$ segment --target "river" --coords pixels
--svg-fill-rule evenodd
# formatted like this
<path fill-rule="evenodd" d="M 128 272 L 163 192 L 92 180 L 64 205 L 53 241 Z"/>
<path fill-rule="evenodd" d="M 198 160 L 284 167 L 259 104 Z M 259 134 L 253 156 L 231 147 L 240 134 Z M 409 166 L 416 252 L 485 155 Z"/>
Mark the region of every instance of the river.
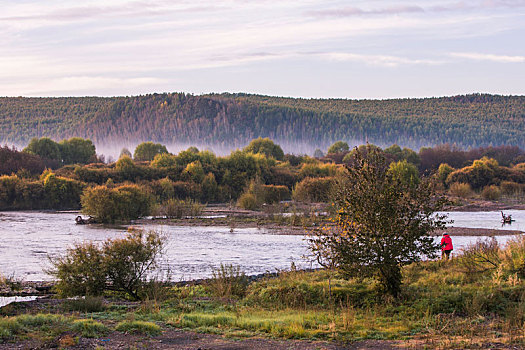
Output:
<path fill-rule="evenodd" d="M 231 232 L 229 227 L 172 226 L 147 225 L 147 228 L 160 231 L 168 237 L 164 265 L 168 266 L 172 280 L 188 280 L 209 277 L 213 269 L 222 263 L 238 265 L 248 274 L 256 274 L 289 268 L 293 261 L 298 268 L 316 267 L 302 257 L 308 253 L 304 235 L 283 235 L 263 229 L 251 228 L 238 228 Z M 44 271 L 50 267 L 48 258 L 64 252 L 67 248 L 75 243 L 89 240 L 99 242 L 108 238 L 123 237 L 126 233 L 126 227 L 108 227 L 96 225 L 75 225 L 74 220 L 77 213 L 21 212 L 0 212 L 0 274 L 30 281 L 48 280 L 52 278 Z M 478 213 L 454 212 L 449 215 L 455 221 L 453 226 L 512 229 L 522 229 L 525 218 L 525 211 L 508 211 L 517 221 L 511 225 L 503 227 L 499 224 L 500 218 L 492 212 Z M 463 236 L 465 237 L 453 237 L 456 251 L 482 237 Z M 505 243 L 512 236 L 497 236 L 498 242 Z"/>

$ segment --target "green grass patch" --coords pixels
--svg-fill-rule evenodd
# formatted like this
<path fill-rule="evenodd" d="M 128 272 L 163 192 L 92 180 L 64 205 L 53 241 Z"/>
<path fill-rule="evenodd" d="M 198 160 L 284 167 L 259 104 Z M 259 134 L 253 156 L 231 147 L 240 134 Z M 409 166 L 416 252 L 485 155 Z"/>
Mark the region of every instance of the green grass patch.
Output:
<path fill-rule="evenodd" d="M 108 328 L 103 324 L 99 322 L 95 321 L 91 319 L 83 319 L 79 320 L 76 320 L 73 322 L 72 329 L 76 332 L 80 333 L 83 337 L 92 338 L 96 338 L 104 335 L 108 333 Z"/>
<path fill-rule="evenodd" d="M 136 334 L 143 334 L 153 336 L 159 335 L 162 331 L 160 326 L 152 322 L 142 321 L 123 321 L 118 323 L 115 329 L 118 331 L 127 333 Z"/>

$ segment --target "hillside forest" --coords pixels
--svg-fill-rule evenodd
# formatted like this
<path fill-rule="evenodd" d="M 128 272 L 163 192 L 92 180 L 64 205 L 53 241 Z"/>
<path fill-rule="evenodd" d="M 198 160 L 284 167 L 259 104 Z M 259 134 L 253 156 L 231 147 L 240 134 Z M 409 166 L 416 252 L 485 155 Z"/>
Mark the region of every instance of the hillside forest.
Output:
<path fill-rule="evenodd" d="M 232 149 L 242 147 L 257 137 L 270 138 L 278 143 L 288 152 L 312 153 L 315 148 L 326 148 L 336 141 L 342 140 L 352 145 L 371 143 L 384 147 L 395 144 L 414 149 L 448 143 L 465 149 L 503 145 L 513 145 L 525 149 L 525 96 L 505 96 L 481 94 L 434 98 L 375 100 L 321 99 L 286 98 L 243 94 L 213 94 L 197 96 L 183 93 L 165 93 L 126 97 L 82 97 L 42 98 L 0 97 L 0 143 L 14 145 L 25 145 L 33 138 L 49 137 L 58 140 L 74 137 L 88 138 L 101 149 L 125 145 L 131 148 L 144 141 L 153 141 L 174 148 L 190 145 L 228 152 Z"/>

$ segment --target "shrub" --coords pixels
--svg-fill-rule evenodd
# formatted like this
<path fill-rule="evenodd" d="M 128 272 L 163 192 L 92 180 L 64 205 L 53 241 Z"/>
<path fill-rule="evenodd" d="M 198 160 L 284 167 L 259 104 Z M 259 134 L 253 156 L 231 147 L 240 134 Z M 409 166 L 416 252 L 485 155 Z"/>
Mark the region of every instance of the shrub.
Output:
<path fill-rule="evenodd" d="M 173 155 L 168 153 L 158 153 L 160 154 L 156 154 L 152 162 L 151 161 L 151 166 L 157 168 L 171 168 L 176 166 L 177 164 L 176 160 L 176 156 Z"/>
<path fill-rule="evenodd" d="M 326 202 L 329 200 L 331 189 L 334 183 L 334 178 L 330 177 L 326 177 L 322 178 L 306 178 L 300 182 L 296 184 L 292 194 L 293 199 L 297 201 L 308 202 Z"/>
<path fill-rule="evenodd" d="M 461 183 L 455 182 L 450 185 L 449 191 L 452 195 L 463 198 L 467 198 L 471 196 L 472 194 L 472 190 L 469 184 L 465 183 Z"/>
<path fill-rule="evenodd" d="M 255 195 L 251 193 L 243 193 L 239 198 L 237 202 L 237 205 L 242 208 L 248 210 L 253 210 L 257 209 L 257 201 Z"/>
<path fill-rule="evenodd" d="M 162 253 L 165 241 L 164 237 L 153 231 L 146 233 L 140 230 L 131 230 L 126 238 L 107 240 L 100 246 L 90 243 L 79 244 L 69 249 L 63 256 L 50 259 L 53 267 L 49 272 L 58 279 L 56 286 L 58 293 L 63 296 L 90 295 L 100 295 L 107 289 L 125 292 L 135 299 L 141 298 L 141 290 L 147 280 L 147 275 L 158 267 L 158 261 Z"/>
<path fill-rule="evenodd" d="M 152 336 L 160 335 L 161 331 L 161 327 L 152 322 L 140 321 L 123 321 L 118 323 L 115 329 L 118 331 L 127 333 L 136 334 L 144 334 Z"/>
<path fill-rule="evenodd" d="M 58 209 L 65 208 L 78 208 L 80 203 L 80 198 L 84 185 L 77 181 L 57 176 L 53 173 L 48 173 L 43 180 L 43 185 L 44 191 L 49 207 Z"/>
<path fill-rule="evenodd" d="M 68 311 L 77 311 L 86 313 L 99 312 L 103 311 L 105 309 L 104 300 L 102 297 L 86 295 L 85 298 L 72 299 L 68 299 L 64 304 L 64 308 Z"/>
<path fill-rule="evenodd" d="M 204 206 L 196 201 L 189 199 L 184 200 L 174 199 L 170 199 L 158 206 L 155 211 L 155 215 L 165 216 L 168 218 L 183 218 L 189 216 L 197 216 L 201 214 Z"/>
<path fill-rule="evenodd" d="M 106 186 L 98 186 L 91 188 L 85 190 L 81 198 L 82 206 L 82 211 L 87 214 L 96 218 L 98 222 L 107 223 L 113 223 L 117 221 L 127 221 L 141 217 L 149 214 L 151 209 L 151 197 L 143 188 L 137 185 L 124 185 L 110 189 Z"/>
<path fill-rule="evenodd" d="M 264 199 L 265 204 L 270 204 L 277 203 L 283 200 L 287 200 L 290 199 L 290 191 L 287 186 L 269 185 L 263 185 Z"/>
<path fill-rule="evenodd" d="M 182 177 L 187 180 L 193 182 L 197 183 L 201 183 L 205 177 L 205 173 L 202 165 L 200 161 L 196 161 L 188 164 L 187 165 L 182 173 Z"/>
<path fill-rule="evenodd" d="M 502 181 L 500 185 L 501 190 L 503 194 L 508 195 L 515 195 L 520 194 L 525 191 L 525 186 L 524 184 L 520 184 L 512 181 Z"/>
<path fill-rule="evenodd" d="M 487 186 L 483 189 L 481 194 L 484 199 L 489 200 L 498 200 L 501 196 L 501 192 L 498 186 L 494 185 L 489 185 L 491 186 Z"/>
<path fill-rule="evenodd" d="M 15 318 L 11 318 L 5 317 L 7 318 L 0 318 L 0 339 L 7 339 L 12 337 L 19 333 L 21 329 L 21 325 L 17 322 Z"/>
<path fill-rule="evenodd" d="M 202 193 L 201 199 L 205 202 L 215 202 L 218 197 L 218 184 L 213 173 L 209 173 L 204 177 L 201 183 Z"/>
<path fill-rule="evenodd" d="M 309 177 L 313 177 L 313 178 L 333 176 L 337 173 L 337 166 L 332 164 L 307 163 L 304 163 L 301 168 L 298 174 L 298 179 L 303 179 Z"/>
<path fill-rule="evenodd" d="M 514 238 L 508 241 L 506 248 L 502 253 L 503 267 L 510 273 L 517 273 L 521 278 L 525 278 L 525 237 L 520 235 L 519 235 Z"/>
<path fill-rule="evenodd" d="M 9 175 L 10 174 L 15 173 L 22 169 L 28 170 L 31 174 L 40 174 L 45 168 L 44 162 L 39 156 L 18 151 L 14 148 L 9 148 L 8 146 L 0 147 L 0 175 L 5 174 Z"/>
<path fill-rule="evenodd" d="M 208 281 L 207 285 L 214 295 L 218 297 L 242 297 L 245 295 L 249 280 L 245 273 L 241 270 L 239 266 L 221 264 L 219 268 L 215 268 L 212 272 L 212 278 Z"/>
<path fill-rule="evenodd" d="M 200 185 L 195 183 L 189 182 L 178 181 L 173 183 L 174 197 L 180 199 L 185 199 L 190 198 L 194 199 L 196 198 L 200 198 L 202 191 Z"/>
<path fill-rule="evenodd" d="M 49 258 L 53 267 L 48 272 L 58 280 L 54 287 L 58 294 L 63 297 L 83 295 L 90 296 L 97 296 L 102 294 L 106 287 L 106 273 L 104 267 L 104 258 L 103 253 L 96 244 L 89 242 L 85 243 L 77 244 L 73 247 L 68 249 L 64 255 L 54 258 Z"/>
<path fill-rule="evenodd" d="M 459 261 L 461 266 L 463 266 L 468 273 L 477 273 L 498 268 L 501 261 L 499 254 L 500 248 L 496 239 L 494 238 L 490 238 L 485 240 L 479 240 L 475 243 L 469 245 L 464 249 Z"/>
<path fill-rule="evenodd" d="M 134 298 L 138 299 L 142 287 L 146 281 L 148 273 L 158 267 L 158 260 L 164 247 L 165 239 L 156 232 L 151 231 L 146 234 L 140 230 L 132 230 L 126 238 L 115 239 L 105 241 L 102 248 L 104 259 L 104 268 L 108 281 L 114 289 L 126 292 Z"/>

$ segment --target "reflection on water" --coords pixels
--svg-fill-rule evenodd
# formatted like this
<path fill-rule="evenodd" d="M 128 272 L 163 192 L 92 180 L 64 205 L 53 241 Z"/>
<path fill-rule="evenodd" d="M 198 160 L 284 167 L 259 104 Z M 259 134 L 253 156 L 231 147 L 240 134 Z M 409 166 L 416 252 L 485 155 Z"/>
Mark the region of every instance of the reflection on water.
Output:
<path fill-rule="evenodd" d="M 518 230 L 525 232 L 525 210 L 506 210 L 503 212 L 507 215 L 511 214 L 514 221 L 510 224 L 502 224 L 501 220 L 502 218 L 500 211 L 474 212 L 447 212 L 444 214 L 449 214 L 449 218 L 455 221 L 449 226 L 460 227 L 480 228 L 491 229 Z"/>
<path fill-rule="evenodd" d="M 231 233 L 229 227 L 200 227 L 160 226 L 156 225 L 147 227 L 159 230 L 168 236 L 165 266 L 169 266 L 169 270 L 173 280 L 187 280 L 211 276 L 211 268 L 222 263 L 240 265 L 249 275 L 288 268 L 293 260 L 298 268 L 313 267 L 310 263 L 301 258 L 308 252 L 303 236 L 267 234 L 267 230 L 254 228 L 236 229 Z M 124 227 L 106 227 L 87 225 L 78 225 L 74 224 L 75 213 L 9 212 L 1 212 L 0 217 L 0 273 L 8 276 L 14 274 L 18 278 L 30 281 L 47 280 L 51 278 L 43 271 L 50 266 L 48 257 L 64 252 L 72 244 L 89 240 L 99 242 L 109 238 L 121 237 L 126 234 Z M 497 228 L 501 215 L 497 212 L 474 213 L 452 212 L 449 217 L 455 220 L 453 226 L 466 227 Z M 522 229 L 525 221 L 525 211 L 506 211 L 517 220 L 510 227 L 514 229 Z M 474 242 L 481 237 L 453 237 L 455 251 L 469 243 Z M 498 242 L 505 243 L 511 236 L 497 236 Z"/>

